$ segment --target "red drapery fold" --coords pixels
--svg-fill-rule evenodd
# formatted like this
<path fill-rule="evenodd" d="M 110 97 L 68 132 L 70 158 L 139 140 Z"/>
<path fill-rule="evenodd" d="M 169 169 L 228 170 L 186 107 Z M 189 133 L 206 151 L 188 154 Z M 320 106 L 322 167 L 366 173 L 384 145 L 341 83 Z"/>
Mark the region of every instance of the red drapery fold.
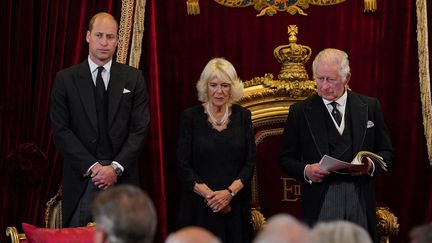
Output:
<path fill-rule="evenodd" d="M 45 225 L 43 220 L 45 204 L 57 191 L 61 182 L 61 175 L 62 161 L 52 143 L 49 116 L 49 98 L 55 73 L 61 69 L 80 62 L 87 56 L 87 44 L 85 40 L 85 34 L 90 17 L 95 13 L 100 11 L 113 12 L 117 8 L 117 1 L 30 1 L 10 1 L 0 2 L 0 29 L 2 33 L 0 52 L 0 67 L 3 77 L 0 86 L 0 175 L 2 179 L 0 185 L 1 194 L 0 203 L 0 228 L 4 229 L 8 226 L 17 226 L 21 231 L 21 223 L 26 222 L 41 226 Z M 36 163 L 34 155 L 31 151 L 35 151 L 47 157 L 47 168 L 43 171 L 42 180 L 19 180 L 24 175 L 30 178 L 37 178 L 41 172 L 41 163 Z M 0 242 L 5 242 L 5 234 L 1 233 Z M 17 157 L 14 153 L 18 152 L 22 154 Z"/>

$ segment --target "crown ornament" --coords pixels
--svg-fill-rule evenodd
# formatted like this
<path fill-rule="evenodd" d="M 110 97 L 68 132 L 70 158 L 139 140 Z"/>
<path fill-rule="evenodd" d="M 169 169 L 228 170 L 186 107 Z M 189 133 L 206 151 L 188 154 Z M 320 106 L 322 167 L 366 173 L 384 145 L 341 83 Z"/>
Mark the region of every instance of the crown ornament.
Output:
<path fill-rule="evenodd" d="M 296 25 L 288 25 L 289 43 L 275 48 L 273 52 L 275 58 L 280 63 L 281 67 L 278 77 L 276 79 L 272 73 L 265 73 L 264 76 L 254 77 L 250 80 L 244 82 L 244 91 L 243 97 L 237 102 L 242 106 L 252 111 L 252 121 L 256 124 L 266 124 L 269 120 L 278 121 L 285 122 L 288 112 L 289 106 L 301 100 L 305 99 L 317 91 L 315 81 L 310 80 L 305 68 L 305 64 L 309 59 L 312 53 L 311 47 L 297 44 L 297 37 L 298 29 Z"/>
<path fill-rule="evenodd" d="M 305 64 L 309 59 L 312 53 L 312 51 L 310 47 L 302 45 L 296 43 L 297 41 L 298 27 L 295 25 L 288 25 L 289 45 L 280 45 L 274 49 L 274 56 L 281 65 L 281 69 L 278 76 L 279 80 L 284 81 L 290 82 L 295 81 L 300 81 L 300 82 L 309 80 L 308 74 L 305 69 Z"/>

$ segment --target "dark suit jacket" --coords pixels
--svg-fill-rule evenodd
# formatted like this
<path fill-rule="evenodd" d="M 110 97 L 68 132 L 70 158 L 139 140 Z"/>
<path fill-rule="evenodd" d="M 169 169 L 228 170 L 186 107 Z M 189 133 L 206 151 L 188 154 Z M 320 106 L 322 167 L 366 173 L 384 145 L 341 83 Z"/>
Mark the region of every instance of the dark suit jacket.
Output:
<path fill-rule="evenodd" d="M 64 159 L 63 172 L 63 191 L 62 200 L 63 224 L 69 221 L 89 179 L 82 176 L 92 164 L 99 160 L 95 157 L 98 134 L 98 126 L 93 83 L 88 62 L 87 60 L 79 64 L 58 72 L 55 80 L 51 96 L 51 118 L 54 143 Z M 122 176 L 118 178 L 118 183 L 127 183 L 138 184 L 137 156 L 146 133 L 149 121 L 148 98 L 144 79 L 140 71 L 129 66 L 113 62 L 111 67 L 108 91 L 108 120 L 109 138 L 111 139 L 114 155 L 113 159 L 121 164 L 125 170 Z"/>
<path fill-rule="evenodd" d="M 291 106 L 283 136 L 279 164 L 282 170 L 302 183 L 301 187 L 302 199 L 302 216 L 305 222 L 312 225 L 316 222 L 319 212 L 323 202 L 322 199 L 328 187 L 328 183 L 316 183 L 308 184 L 304 178 L 304 169 L 307 164 L 311 164 L 319 162 L 323 155 L 329 154 L 329 148 L 328 135 L 325 123 L 325 116 L 329 116 L 321 97 L 316 94 L 303 101 Z M 355 155 L 360 151 L 364 150 L 373 152 L 382 156 L 390 168 L 393 155 L 391 142 L 383 118 L 380 106 L 379 100 L 348 91 L 347 105 L 346 109 L 350 109 L 352 129 L 353 153 Z M 368 175 L 363 175 L 358 178 L 361 186 L 361 194 L 365 201 L 368 220 L 369 230 L 373 237 L 376 237 L 375 199 L 373 178 Z M 374 175 L 378 174 L 383 170 L 376 164 Z M 369 121 L 373 122 L 373 126 L 367 125 Z"/>

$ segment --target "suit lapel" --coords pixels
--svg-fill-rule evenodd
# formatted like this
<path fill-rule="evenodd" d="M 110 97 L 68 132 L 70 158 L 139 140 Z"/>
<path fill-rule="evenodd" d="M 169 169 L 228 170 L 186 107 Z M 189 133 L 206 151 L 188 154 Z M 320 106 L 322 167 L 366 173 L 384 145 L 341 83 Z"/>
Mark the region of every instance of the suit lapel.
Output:
<path fill-rule="evenodd" d="M 329 154 L 329 150 L 327 130 L 326 129 L 324 120 L 326 114 L 324 113 L 325 109 L 323 102 L 320 96 L 315 95 L 306 103 L 305 107 L 304 112 L 307 124 L 311 135 L 316 147 L 319 152 L 321 157 L 325 154 Z"/>
<path fill-rule="evenodd" d="M 366 134 L 368 115 L 368 108 L 367 104 L 361 101 L 358 96 L 348 91 L 348 103 L 350 111 L 351 117 L 352 126 L 353 142 L 353 151 L 354 155 L 358 153 L 361 149 Z"/>
<path fill-rule="evenodd" d="M 120 102 L 123 92 L 123 90 L 125 86 L 125 78 L 122 78 L 122 73 L 120 64 L 119 64 L 114 61 L 113 60 L 111 69 L 108 93 L 108 123 L 109 129 L 112 125 L 112 123 Z"/>
<path fill-rule="evenodd" d="M 90 120 L 91 124 L 96 131 L 98 130 L 97 121 L 97 117 L 95 100 L 94 93 L 94 84 L 92 81 L 91 73 L 88 62 L 87 60 L 80 64 L 78 71 L 78 75 L 75 81 L 77 87 L 86 113 Z"/>

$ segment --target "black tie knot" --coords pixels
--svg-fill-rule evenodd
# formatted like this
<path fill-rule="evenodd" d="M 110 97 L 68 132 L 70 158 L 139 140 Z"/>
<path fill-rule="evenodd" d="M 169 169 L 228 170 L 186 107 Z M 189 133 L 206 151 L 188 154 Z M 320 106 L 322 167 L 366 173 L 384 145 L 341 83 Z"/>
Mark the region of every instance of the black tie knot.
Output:
<path fill-rule="evenodd" d="M 101 66 L 97 68 L 98 70 L 97 76 L 96 79 L 96 88 L 99 96 L 102 97 L 104 96 L 105 92 L 105 87 L 104 82 L 102 76 L 102 71 L 105 69 L 103 68 L 105 67 Z"/>
<path fill-rule="evenodd" d="M 337 105 L 338 103 L 333 101 L 333 102 L 329 103 L 331 104 L 333 108 L 331 112 L 332 115 L 334 119 L 338 125 L 339 126 L 340 126 L 342 119 L 341 115 L 338 109 L 337 110 Z"/>

